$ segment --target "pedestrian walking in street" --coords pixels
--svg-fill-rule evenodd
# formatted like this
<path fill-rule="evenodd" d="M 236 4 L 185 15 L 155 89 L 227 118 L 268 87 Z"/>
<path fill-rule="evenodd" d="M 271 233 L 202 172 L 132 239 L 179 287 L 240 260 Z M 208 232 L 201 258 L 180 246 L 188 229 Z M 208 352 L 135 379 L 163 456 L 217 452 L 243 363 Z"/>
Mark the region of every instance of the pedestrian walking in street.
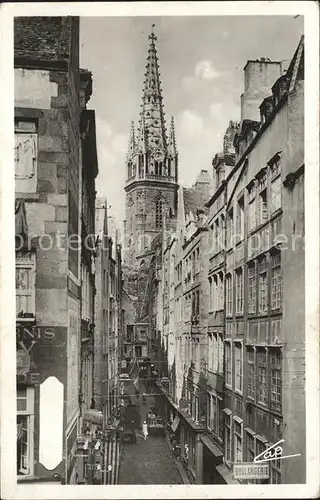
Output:
<path fill-rule="evenodd" d="M 144 438 L 144 440 L 146 440 L 148 436 L 148 426 L 146 421 L 143 422 L 142 430 Z"/>

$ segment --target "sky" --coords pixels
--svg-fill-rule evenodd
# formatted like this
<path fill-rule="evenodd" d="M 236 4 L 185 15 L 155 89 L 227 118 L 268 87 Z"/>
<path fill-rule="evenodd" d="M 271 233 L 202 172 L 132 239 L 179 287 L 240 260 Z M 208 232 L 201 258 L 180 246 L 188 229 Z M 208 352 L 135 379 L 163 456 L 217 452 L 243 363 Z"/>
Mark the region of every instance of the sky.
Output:
<path fill-rule="evenodd" d="M 93 92 L 87 108 L 95 110 L 96 118 L 99 173 L 96 184 L 98 196 L 106 197 L 117 224 L 121 231 L 125 212 L 124 206 L 125 198 L 124 187 L 127 171 L 125 162 L 130 123 L 138 121 L 151 26 L 155 23 L 156 44 L 159 60 L 165 116 L 168 130 L 171 115 L 176 121 L 176 139 L 179 155 L 179 184 L 191 187 L 201 169 L 206 169 L 211 173 L 213 156 L 222 150 L 223 136 L 230 120 L 240 121 L 240 96 L 243 91 L 243 69 L 248 59 L 264 57 L 279 61 L 292 58 L 303 31 L 303 18 L 290 16 L 177 16 L 146 17 L 81 17 L 80 22 L 80 65 L 91 71 L 93 76 Z"/>

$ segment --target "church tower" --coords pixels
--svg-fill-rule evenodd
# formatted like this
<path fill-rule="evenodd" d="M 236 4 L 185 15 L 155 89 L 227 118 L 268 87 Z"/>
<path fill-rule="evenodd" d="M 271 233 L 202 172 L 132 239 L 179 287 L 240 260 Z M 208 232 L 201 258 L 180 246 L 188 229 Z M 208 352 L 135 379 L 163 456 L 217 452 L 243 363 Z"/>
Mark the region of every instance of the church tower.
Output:
<path fill-rule="evenodd" d="M 124 267 L 134 270 L 140 266 L 136 258 L 148 249 L 155 238 L 162 230 L 164 218 L 168 227 L 173 227 L 176 214 L 178 183 L 178 156 L 175 137 L 174 120 L 171 118 L 169 134 L 167 134 L 157 52 L 155 44 L 157 39 L 153 31 L 154 24 L 149 38 L 150 42 L 146 67 L 140 115 L 137 129 L 132 122 L 130 131 L 129 144 L 126 160 L 127 180 L 125 185 L 126 201 L 126 219 L 124 223 Z"/>

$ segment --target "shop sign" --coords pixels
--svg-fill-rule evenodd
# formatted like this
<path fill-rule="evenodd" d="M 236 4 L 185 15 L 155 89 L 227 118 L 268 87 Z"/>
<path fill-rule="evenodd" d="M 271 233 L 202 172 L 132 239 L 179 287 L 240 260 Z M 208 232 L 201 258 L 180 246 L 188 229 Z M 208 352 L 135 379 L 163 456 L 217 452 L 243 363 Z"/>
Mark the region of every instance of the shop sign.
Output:
<path fill-rule="evenodd" d="M 258 479 L 256 480 L 269 479 L 270 476 L 269 465 L 270 464 L 266 464 L 249 462 L 247 463 L 237 463 L 233 465 L 233 475 L 234 479 L 239 480 L 251 480 Z"/>
<path fill-rule="evenodd" d="M 16 373 L 19 383 L 29 383 L 33 384 L 38 382 L 38 377 L 39 373 L 35 373 L 36 369 L 36 366 L 33 360 L 32 356 L 34 348 L 42 339 L 49 340 L 53 340 L 55 337 L 55 333 L 54 328 L 37 326 L 27 326 L 17 325 L 16 330 L 16 355 L 17 371 Z"/>

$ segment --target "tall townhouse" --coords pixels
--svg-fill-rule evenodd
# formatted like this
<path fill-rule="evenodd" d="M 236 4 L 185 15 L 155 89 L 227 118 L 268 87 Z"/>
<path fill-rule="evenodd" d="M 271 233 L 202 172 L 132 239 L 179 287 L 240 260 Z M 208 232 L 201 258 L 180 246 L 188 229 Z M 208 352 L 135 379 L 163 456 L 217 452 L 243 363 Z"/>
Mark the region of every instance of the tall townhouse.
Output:
<path fill-rule="evenodd" d="M 215 453 L 222 464 L 222 453 L 211 441 L 207 426 L 207 395 L 208 387 L 213 385 L 213 375 L 208 357 L 209 348 L 208 323 L 209 283 L 208 278 L 209 266 L 209 233 L 204 205 L 212 197 L 212 186 L 210 177 L 207 171 L 202 170 L 194 186 L 190 189 L 180 188 L 178 194 L 178 208 L 176 234 L 167 240 L 163 253 L 163 265 L 169 269 L 173 261 L 174 273 L 163 268 L 162 272 L 166 275 L 163 301 L 165 307 L 174 309 L 173 335 L 168 343 L 169 382 L 160 384 L 160 390 L 164 396 L 166 417 L 172 420 L 172 428 L 179 443 L 180 441 L 182 461 L 192 483 L 201 484 L 208 475 L 207 464 L 208 454 Z M 174 289 L 174 307 L 170 306 L 170 289 Z M 222 355 L 222 340 L 219 348 Z"/>
<path fill-rule="evenodd" d="M 83 160 L 87 147 L 92 151 L 92 143 L 81 136 L 81 111 L 90 94 L 79 70 L 79 19 L 71 17 L 34 17 L 30 18 L 15 18 L 14 29 L 15 101 L 16 273 L 16 298 L 17 382 L 17 481 L 77 483 L 74 453 L 80 424 L 79 390 L 81 384 L 80 369 L 81 261 L 81 244 L 81 217 L 82 213 L 81 186 Z"/>
<path fill-rule="evenodd" d="M 177 310 L 175 306 L 175 292 L 174 288 L 175 280 L 175 257 L 174 253 L 176 238 L 174 233 L 166 231 L 166 227 L 164 227 L 162 243 L 162 267 L 163 271 L 162 275 L 163 283 L 161 300 L 160 301 L 163 314 L 163 352 L 166 363 L 165 365 L 166 369 L 165 374 L 170 375 L 169 382 L 169 393 L 172 395 L 174 401 L 176 389 L 175 384 L 175 375 L 172 371 L 172 367 L 175 371 L 176 355 L 176 346 L 175 327 L 177 316 Z"/>
<path fill-rule="evenodd" d="M 250 462 L 268 447 L 283 439 L 284 455 L 302 454 L 287 460 L 270 461 L 270 479 L 265 481 L 272 484 L 305 482 L 305 422 L 304 361 L 305 351 L 304 296 L 301 291 L 304 283 L 304 195 L 303 102 L 304 80 L 304 44 L 302 38 L 287 71 L 281 63 L 267 60 L 249 61 L 244 69 L 245 90 L 242 96 L 242 108 L 241 125 L 235 137 L 236 160 L 235 167 L 227 179 L 225 261 L 226 318 L 225 331 L 225 384 L 224 453 L 226 464 L 246 461 Z M 260 102 L 252 99 L 253 94 L 260 96 Z"/>
<path fill-rule="evenodd" d="M 98 197 L 95 206 L 95 218 L 96 240 L 95 245 L 96 249 L 95 268 L 95 284 L 96 288 L 95 301 L 95 320 L 94 343 L 94 393 L 95 409 L 104 412 L 108 415 L 108 409 L 103 409 L 107 401 L 107 389 L 106 385 L 108 376 L 107 342 L 108 334 L 108 290 L 109 282 L 108 277 L 109 249 L 107 219 L 107 201 Z"/>
<path fill-rule="evenodd" d="M 109 273 L 108 277 L 109 281 L 108 332 L 107 354 L 108 356 L 108 396 L 111 420 L 113 419 L 115 410 L 118 404 L 119 388 L 119 364 L 121 348 L 121 316 L 122 312 L 121 289 L 122 274 L 121 267 L 121 246 L 118 240 L 118 234 L 115 228 L 113 219 L 111 219 L 110 235 L 109 240 Z"/>
<path fill-rule="evenodd" d="M 94 305 L 96 289 L 95 284 L 95 192 L 95 179 L 98 173 L 95 120 L 95 111 L 85 109 L 86 103 L 92 91 L 92 77 L 90 72 L 82 70 L 80 74 L 81 94 L 83 101 L 83 109 L 81 113 L 80 127 L 82 143 L 82 167 L 81 190 L 82 209 L 81 222 L 81 336 L 81 348 L 80 371 L 81 378 L 80 391 L 81 417 L 85 417 L 87 410 L 94 406 L 93 390 L 94 360 L 94 340 L 95 318 Z"/>
<path fill-rule="evenodd" d="M 117 234 L 111 216 L 108 216 L 107 201 L 103 199 L 97 199 L 96 204 L 96 284 L 95 307 L 95 319 L 96 323 L 94 349 L 94 393 L 95 409 L 103 412 L 105 425 L 109 424 L 114 414 L 114 408 L 118 405 L 119 383 L 119 374 L 121 347 L 122 303 L 121 251 L 121 247 L 117 240 Z"/>
<path fill-rule="evenodd" d="M 208 305 L 207 353 L 206 366 L 207 385 L 206 424 L 207 432 L 206 441 L 207 445 L 204 449 L 202 483 L 207 484 L 233 484 L 232 475 L 223 463 L 224 423 L 224 349 L 225 317 L 229 314 L 230 304 L 229 298 L 232 291 L 233 285 L 229 275 L 225 276 L 225 226 L 226 220 L 225 205 L 227 185 L 226 181 L 235 164 L 235 150 L 233 146 L 233 140 L 239 125 L 231 120 L 224 136 L 223 152 L 216 154 L 213 160 L 213 183 L 214 191 L 213 195 L 206 204 L 208 210 L 207 223 L 209 232 L 208 245 L 208 280 L 209 286 Z"/>

